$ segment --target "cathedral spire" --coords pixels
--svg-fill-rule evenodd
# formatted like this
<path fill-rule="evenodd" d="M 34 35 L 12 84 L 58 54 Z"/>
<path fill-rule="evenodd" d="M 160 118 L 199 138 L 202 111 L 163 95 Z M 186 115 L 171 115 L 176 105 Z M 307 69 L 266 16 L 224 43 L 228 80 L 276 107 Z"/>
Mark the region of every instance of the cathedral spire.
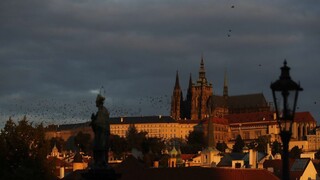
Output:
<path fill-rule="evenodd" d="M 225 69 L 224 80 L 223 95 L 223 97 L 228 97 L 228 85 L 227 76 L 227 72 Z"/>
<path fill-rule="evenodd" d="M 182 93 L 179 82 L 179 77 L 178 72 L 177 70 L 176 76 L 176 80 L 172 96 L 171 107 L 171 115 L 173 119 L 179 120 L 181 118 L 182 108 L 183 108 L 182 103 Z"/>
<path fill-rule="evenodd" d="M 174 89 L 180 89 L 179 77 L 178 70 L 176 73 L 176 80 Z"/>
<path fill-rule="evenodd" d="M 201 59 L 200 65 L 199 76 L 198 83 L 202 84 L 206 84 L 207 82 L 205 75 L 204 60 L 203 56 L 202 54 Z"/>
<path fill-rule="evenodd" d="M 192 74 L 190 72 L 189 83 L 188 89 L 191 90 L 192 86 Z"/>

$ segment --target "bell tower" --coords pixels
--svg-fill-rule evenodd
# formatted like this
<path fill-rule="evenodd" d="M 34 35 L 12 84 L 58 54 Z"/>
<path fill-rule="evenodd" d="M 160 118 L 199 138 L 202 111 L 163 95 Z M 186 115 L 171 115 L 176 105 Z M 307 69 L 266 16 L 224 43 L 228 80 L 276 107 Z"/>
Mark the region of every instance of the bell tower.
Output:
<path fill-rule="evenodd" d="M 212 84 L 207 81 L 204 63 L 204 59 L 202 55 L 201 59 L 199 72 L 199 76 L 196 84 L 192 86 L 191 95 L 192 93 L 191 102 L 191 119 L 195 120 L 199 120 L 208 117 L 208 112 L 207 108 L 206 103 L 209 97 L 213 95 L 213 91 Z"/>

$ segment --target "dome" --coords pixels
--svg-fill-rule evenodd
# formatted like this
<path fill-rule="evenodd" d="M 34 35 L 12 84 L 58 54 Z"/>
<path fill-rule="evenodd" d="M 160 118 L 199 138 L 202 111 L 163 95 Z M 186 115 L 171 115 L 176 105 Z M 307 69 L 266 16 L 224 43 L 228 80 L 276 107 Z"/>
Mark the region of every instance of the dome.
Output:
<path fill-rule="evenodd" d="M 178 152 L 174 146 L 173 148 L 170 152 L 170 155 L 175 157 L 178 153 Z"/>

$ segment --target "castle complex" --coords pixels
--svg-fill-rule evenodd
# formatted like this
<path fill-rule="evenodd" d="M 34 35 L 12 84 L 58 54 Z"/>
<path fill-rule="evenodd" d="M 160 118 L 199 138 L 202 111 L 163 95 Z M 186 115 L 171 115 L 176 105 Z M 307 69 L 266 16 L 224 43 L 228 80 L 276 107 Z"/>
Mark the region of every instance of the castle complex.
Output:
<path fill-rule="evenodd" d="M 179 138 L 186 138 L 190 131 L 199 129 L 206 131 L 210 120 L 213 125 L 212 131 L 215 143 L 220 142 L 231 142 L 235 139 L 237 135 L 241 135 L 244 140 L 248 142 L 256 139 L 260 136 L 268 135 L 271 137 L 271 141 L 280 140 L 279 135 L 279 128 L 273 111 L 262 93 L 231 96 L 228 93 L 228 86 L 226 74 L 224 80 L 223 95 L 218 95 L 214 94 L 213 87 L 208 81 L 206 77 L 204 61 L 202 56 L 200 64 L 199 76 L 195 84 L 190 75 L 189 84 L 186 97 L 184 99 L 180 85 L 178 72 L 177 71 L 171 102 L 171 107 L 170 116 L 151 116 L 129 117 L 116 117 L 110 118 L 110 133 L 124 137 L 130 125 L 135 125 L 138 131 L 144 131 L 148 132 L 147 136 L 152 137 L 159 137 L 164 139 Z M 296 141 L 307 140 L 310 131 L 316 127 L 316 121 L 309 112 L 297 112 L 294 120 L 292 132 L 292 142 Z M 92 133 L 88 123 L 63 125 L 48 128 L 47 138 L 56 137 L 60 137 L 66 140 L 81 131 L 84 133 Z M 307 150 L 309 145 L 300 145 Z"/>

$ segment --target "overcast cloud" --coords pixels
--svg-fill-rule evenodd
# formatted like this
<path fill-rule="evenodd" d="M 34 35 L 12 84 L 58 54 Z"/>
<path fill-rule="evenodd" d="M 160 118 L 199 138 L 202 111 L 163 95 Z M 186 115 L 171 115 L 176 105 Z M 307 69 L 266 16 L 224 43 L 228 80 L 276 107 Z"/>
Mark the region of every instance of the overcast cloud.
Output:
<path fill-rule="evenodd" d="M 278 78 L 284 59 L 288 61 L 293 79 L 300 82 L 304 90 L 299 99 L 299 111 L 310 111 L 317 120 L 319 120 L 320 94 L 319 68 L 320 64 L 320 1 L 316 0 L 303 1 L 299 0 L 268 1 L 260 0 L 227 1 L 221 0 L 96 0 L 89 1 L 79 0 L 30 0 L 26 1 L 10 0 L 0 0 L 0 127 L 11 116 L 15 119 L 20 119 L 25 113 L 32 121 L 58 124 L 88 121 L 91 113 L 96 111 L 94 104 L 96 94 L 102 85 L 105 89 L 106 105 L 114 116 L 169 115 L 170 101 L 175 79 L 175 72 L 179 70 L 180 80 L 185 95 L 190 72 L 194 81 L 198 78 L 198 73 L 201 54 L 204 56 L 207 79 L 213 84 L 214 94 L 222 94 L 224 70 L 227 70 L 229 85 L 229 94 L 234 95 L 263 92 L 271 103 L 270 83 Z"/>

